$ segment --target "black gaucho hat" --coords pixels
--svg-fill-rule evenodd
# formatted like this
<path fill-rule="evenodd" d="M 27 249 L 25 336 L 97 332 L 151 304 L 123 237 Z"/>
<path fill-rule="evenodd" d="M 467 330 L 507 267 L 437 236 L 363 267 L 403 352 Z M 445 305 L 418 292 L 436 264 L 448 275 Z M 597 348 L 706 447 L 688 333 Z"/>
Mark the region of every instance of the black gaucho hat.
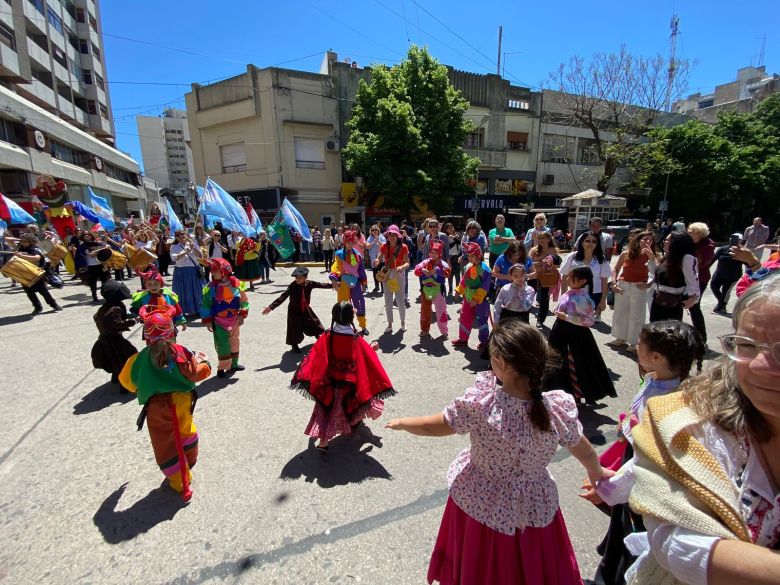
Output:
<path fill-rule="evenodd" d="M 304 277 L 308 276 L 309 272 L 309 269 L 305 267 L 296 267 L 291 274 L 292 277 L 304 276 Z"/>

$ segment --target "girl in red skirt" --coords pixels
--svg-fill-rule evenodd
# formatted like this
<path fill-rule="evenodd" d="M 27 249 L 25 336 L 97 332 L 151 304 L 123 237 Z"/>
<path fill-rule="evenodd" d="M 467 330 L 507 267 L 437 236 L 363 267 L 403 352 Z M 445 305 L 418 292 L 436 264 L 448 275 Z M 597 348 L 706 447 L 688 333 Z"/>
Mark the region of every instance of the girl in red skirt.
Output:
<path fill-rule="evenodd" d="M 597 454 L 583 434 L 574 399 L 563 391 L 542 392 L 542 378 L 554 360 L 555 352 L 549 348 L 542 333 L 517 318 L 497 323 L 489 342 L 492 371 L 478 375 L 475 386 L 447 406 L 441 414 L 392 420 L 385 427 L 425 436 L 441 436 L 470 433 L 471 446 L 462 451 L 451 465 L 448 472 L 449 496 L 428 570 L 428 584 L 437 581 L 443 585 L 578 585 L 582 583 L 575 556 L 559 506 L 557 487 L 547 468 L 559 445 L 566 447 L 586 469 L 589 478 L 598 480 L 613 474 L 600 465 Z"/>

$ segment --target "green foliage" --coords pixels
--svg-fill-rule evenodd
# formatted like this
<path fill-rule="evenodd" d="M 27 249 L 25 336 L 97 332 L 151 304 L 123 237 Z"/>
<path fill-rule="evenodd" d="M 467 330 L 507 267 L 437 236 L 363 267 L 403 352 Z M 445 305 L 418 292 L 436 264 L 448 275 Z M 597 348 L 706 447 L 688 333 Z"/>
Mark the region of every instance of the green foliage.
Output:
<path fill-rule="evenodd" d="M 755 113 L 747 114 L 729 112 L 721 114 L 716 124 L 712 126 L 695 120 L 670 128 L 657 128 L 650 132 L 649 141 L 639 146 L 629 162 L 639 185 L 653 188 L 651 204 L 656 205 L 662 199 L 668 174 L 669 188 L 670 215 L 708 221 L 713 226 L 721 226 L 722 233 L 747 225 L 752 216 L 761 215 L 770 223 L 780 209 L 780 96 L 774 95 L 760 104 Z"/>
<path fill-rule="evenodd" d="M 469 104 L 449 82 L 446 68 L 433 59 L 426 49 L 412 46 L 402 63 L 391 68 L 380 66 L 373 68 L 370 83 L 360 82 L 349 124 L 351 134 L 342 155 L 349 172 L 364 179 L 370 190 L 385 196 L 385 205 L 408 211 L 412 206 L 412 197 L 417 196 L 433 210 L 440 212 L 451 209 L 453 194 L 464 192 L 466 180 L 475 175 L 480 160 L 466 154 L 461 147 L 472 125 L 463 117 Z"/>

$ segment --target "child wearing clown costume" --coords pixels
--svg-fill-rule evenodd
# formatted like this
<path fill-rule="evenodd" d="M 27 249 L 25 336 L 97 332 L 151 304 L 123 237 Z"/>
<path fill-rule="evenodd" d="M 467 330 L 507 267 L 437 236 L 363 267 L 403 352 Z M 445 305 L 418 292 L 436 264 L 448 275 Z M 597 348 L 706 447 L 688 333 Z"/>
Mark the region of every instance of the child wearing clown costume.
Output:
<path fill-rule="evenodd" d="M 181 326 L 182 331 L 186 330 L 186 320 L 178 300 L 178 295 L 169 288 L 165 287 L 164 277 L 158 271 L 156 266 L 151 265 L 147 271 L 137 271 L 145 288 L 132 294 L 130 311 L 133 315 L 138 316 L 142 308 L 147 305 L 162 309 L 166 307 L 172 307 L 172 318 L 174 325 Z"/>
<path fill-rule="evenodd" d="M 209 261 L 212 280 L 203 290 L 202 302 L 200 312 L 202 321 L 213 334 L 218 358 L 218 378 L 226 377 L 228 370 L 241 371 L 246 368 L 238 363 L 240 344 L 240 328 L 248 314 L 249 305 L 246 293 L 246 283 L 240 281 L 233 275 L 229 262 L 223 258 L 216 258 Z"/>
<path fill-rule="evenodd" d="M 196 463 L 198 452 L 198 435 L 192 416 L 197 395 L 194 391 L 196 383 L 210 377 L 211 370 L 204 354 L 195 352 L 175 343 L 175 328 L 170 307 L 161 310 L 146 306 L 141 310 L 147 347 L 128 359 L 118 377 L 121 385 L 137 395 L 138 401 L 144 407 L 138 421 L 138 430 L 146 422 L 157 463 L 169 482 L 171 488 L 180 493 L 185 501 L 189 501 L 191 494 L 189 487 L 191 476 L 190 468 Z"/>
<path fill-rule="evenodd" d="M 430 245 L 430 257 L 419 264 L 415 268 L 415 275 L 422 278 L 421 312 L 420 317 L 421 337 L 429 336 L 433 306 L 436 312 L 436 322 L 443 339 L 447 339 L 448 331 L 447 325 L 448 319 L 446 308 L 446 301 L 441 291 L 441 287 L 445 283 L 451 272 L 450 266 L 441 259 L 443 248 L 443 243 L 439 241 L 432 241 Z"/>
<path fill-rule="evenodd" d="M 364 290 L 367 285 L 367 277 L 363 263 L 363 255 L 355 248 L 356 238 L 355 232 L 348 230 L 343 233 L 343 248 L 335 253 L 329 276 L 333 287 L 338 293 L 337 298 L 338 302 L 348 301 L 352 304 L 355 310 L 362 335 L 368 335 L 365 306 Z"/>
<path fill-rule="evenodd" d="M 459 321 L 459 338 L 452 342 L 454 347 L 467 346 L 471 328 L 477 328 L 479 341 L 478 349 L 483 349 L 487 344 L 489 332 L 488 322 L 490 307 L 486 299 L 491 285 L 491 271 L 488 264 L 484 262 L 484 254 L 478 243 L 468 242 L 461 246 L 469 261 L 465 268 L 461 281 L 455 291 L 464 298 Z"/>

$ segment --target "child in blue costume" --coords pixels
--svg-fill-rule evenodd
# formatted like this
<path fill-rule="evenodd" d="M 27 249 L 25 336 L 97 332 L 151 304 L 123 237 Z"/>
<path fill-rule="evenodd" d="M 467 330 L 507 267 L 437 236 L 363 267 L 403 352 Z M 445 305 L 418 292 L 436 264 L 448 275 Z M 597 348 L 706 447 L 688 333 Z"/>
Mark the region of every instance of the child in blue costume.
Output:
<path fill-rule="evenodd" d="M 472 328 L 478 328 L 479 345 L 478 349 L 486 348 L 489 332 L 488 324 L 490 307 L 487 298 L 491 283 L 491 271 L 489 265 L 483 261 L 484 254 L 479 245 L 471 241 L 462 246 L 470 263 L 465 267 L 463 276 L 456 292 L 464 298 L 460 316 L 459 338 L 453 341 L 452 345 L 457 347 L 466 346 Z"/>
<path fill-rule="evenodd" d="M 346 301 L 352 304 L 355 310 L 362 335 L 368 335 L 367 325 L 365 313 L 365 305 L 364 290 L 367 285 L 367 277 L 363 263 L 363 255 L 354 247 L 356 240 L 356 233 L 348 230 L 343 233 L 343 248 L 335 253 L 333 264 L 331 265 L 329 278 L 338 294 L 337 298 L 338 302 Z"/>

